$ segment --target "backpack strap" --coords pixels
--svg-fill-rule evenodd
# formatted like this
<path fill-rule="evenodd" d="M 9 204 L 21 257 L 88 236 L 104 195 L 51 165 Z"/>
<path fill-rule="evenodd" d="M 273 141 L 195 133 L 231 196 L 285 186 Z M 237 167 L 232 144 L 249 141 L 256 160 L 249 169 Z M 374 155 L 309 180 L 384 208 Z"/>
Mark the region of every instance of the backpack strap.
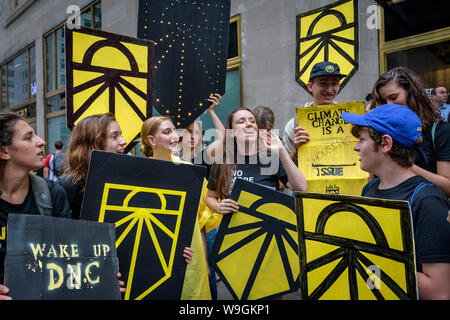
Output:
<path fill-rule="evenodd" d="M 417 186 L 414 191 L 409 201 L 409 204 L 412 209 L 412 207 L 413 201 L 416 194 L 424 187 L 429 185 L 431 186 L 434 184 L 430 183 L 423 182 L 418 185 Z"/>
<path fill-rule="evenodd" d="M 431 130 L 431 134 L 433 147 L 433 151 L 435 151 L 435 134 L 438 123 L 439 122 L 434 122 Z"/>
<path fill-rule="evenodd" d="M 374 179 L 368 183 L 366 188 L 365 189 L 364 194 L 363 192 L 362 196 L 365 196 L 367 193 L 377 181 L 381 180 L 378 177 Z"/>
<path fill-rule="evenodd" d="M 43 178 L 30 173 L 29 176 L 34 198 L 38 209 L 41 215 L 47 216 L 51 216 L 53 209 L 50 193 L 46 180 Z"/>

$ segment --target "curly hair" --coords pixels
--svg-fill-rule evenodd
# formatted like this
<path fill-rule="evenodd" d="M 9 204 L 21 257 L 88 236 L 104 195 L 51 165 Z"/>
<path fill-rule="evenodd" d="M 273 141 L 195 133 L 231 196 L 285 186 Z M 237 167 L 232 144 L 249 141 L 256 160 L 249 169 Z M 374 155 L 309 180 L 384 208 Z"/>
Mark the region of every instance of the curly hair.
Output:
<path fill-rule="evenodd" d="M 106 144 L 108 124 L 117 120 L 112 113 L 104 113 L 106 114 L 91 115 L 79 121 L 73 129 L 66 155 L 68 164 L 67 168 L 64 172 L 73 183 L 83 186 L 83 191 L 86 181 L 89 164 L 92 150 L 103 150 Z"/>
<path fill-rule="evenodd" d="M 423 129 L 423 132 L 427 132 L 432 126 L 433 122 L 442 121 L 442 119 L 439 113 L 433 106 L 425 91 L 421 78 L 411 70 L 406 67 L 398 67 L 388 71 L 379 77 L 379 79 L 375 82 L 372 93 L 372 101 L 371 108 L 373 108 L 386 103 L 381 97 L 379 93 L 379 89 L 392 82 L 404 89 L 408 93 L 407 98 L 407 106 L 417 114 L 421 120 Z"/>
<path fill-rule="evenodd" d="M 0 112 L 0 148 L 7 147 L 11 145 L 15 130 L 14 128 L 17 121 L 21 120 L 26 121 L 23 117 L 18 114 L 11 112 Z M 4 168 L 7 164 L 7 160 L 0 159 L 0 169 Z"/>

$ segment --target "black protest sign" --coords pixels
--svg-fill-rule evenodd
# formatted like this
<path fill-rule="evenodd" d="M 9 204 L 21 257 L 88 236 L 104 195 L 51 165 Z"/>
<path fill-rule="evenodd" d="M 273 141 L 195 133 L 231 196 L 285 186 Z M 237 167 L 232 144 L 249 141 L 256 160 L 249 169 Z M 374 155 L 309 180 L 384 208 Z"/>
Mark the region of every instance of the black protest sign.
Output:
<path fill-rule="evenodd" d="M 238 202 L 239 206 L 239 212 L 223 216 L 211 258 L 215 265 L 215 269 L 235 299 L 248 300 L 265 299 L 282 295 L 298 290 L 299 286 L 298 280 L 299 272 L 296 218 L 294 207 L 294 198 L 281 192 L 240 179 L 236 179 L 230 198 Z"/>
<path fill-rule="evenodd" d="M 153 105 L 160 114 L 171 117 L 174 123 L 178 127 L 184 128 L 191 123 L 211 105 L 207 100 L 210 94 L 218 93 L 222 95 L 225 93 L 226 69 L 228 53 L 229 26 L 230 12 L 230 0 L 209 0 L 197 1 L 193 0 L 145 1 L 139 0 L 138 37 L 155 41 L 154 78 Z"/>
<path fill-rule="evenodd" d="M 9 294 L 13 299 L 32 300 L 42 299 L 46 300 L 61 299 L 67 300 L 74 299 L 120 299 L 119 285 L 117 277 L 118 267 L 116 251 L 114 244 L 115 237 L 113 225 L 94 222 L 35 215 L 9 215 L 7 229 L 7 254 L 5 260 L 5 284 L 10 290 Z"/>
<path fill-rule="evenodd" d="M 206 168 L 187 164 L 178 164 L 165 161 L 99 151 L 93 151 L 91 158 L 81 213 L 81 218 L 103 222 L 115 223 L 116 229 L 116 246 L 120 263 L 120 267 L 126 289 L 124 299 L 180 299 L 186 270 L 186 264 L 182 255 L 185 247 L 190 245 L 192 237 Z"/>

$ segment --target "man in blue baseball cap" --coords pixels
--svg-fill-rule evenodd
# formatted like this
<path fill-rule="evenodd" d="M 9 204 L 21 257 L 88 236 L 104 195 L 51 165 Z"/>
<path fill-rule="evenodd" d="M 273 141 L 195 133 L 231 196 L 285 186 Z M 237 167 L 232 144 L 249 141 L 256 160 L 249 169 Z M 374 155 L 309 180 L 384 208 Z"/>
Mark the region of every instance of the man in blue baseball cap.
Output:
<path fill-rule="evenodd" d="M 409 202 L 411 208 L 414 234 L 419 295 L 420 299 L 450 299 L 450 224 L 446 221 L 450 207 L 449 201 L 443 192 L 437 187 L 413 172 L 412 167 L 414 160 L 414 151 L 422 142 L 420 118 L 412 110 L 407 107 L 394 104 L 384 104 L 362 115 L 343 112 L 341 116 L 343 120 L 353 124 L 352 134 L 359 139 L 353 149 L 358 152 L 361 169 L 374 174 L 377 178 L 369 182 L 362 190 L 362 195 L 367 197 L 396 200 L 405 200 Z"/>
<path fill-rule="evenodd" d="M 334 100 L 338 93 L 340 88 L 340 80 L 347 75 L 340 73 L 340 69 L 338 64 L 328 61 L 324 61 L 315 64 L 312 68 L 307 86 L 313 97 L 313 101 L 305 104 L 304 107 L 335 104 L 338 103 Z M 297 163 L 297 151 L 299 146 L 309 141 L 309 136 L 304 128 L 296 124 L 296 117 L 292 117 L 288 122 L 285 127 L 283 135 L 283 143 L 286 149 L 289 153 L 294 163 Z"/>

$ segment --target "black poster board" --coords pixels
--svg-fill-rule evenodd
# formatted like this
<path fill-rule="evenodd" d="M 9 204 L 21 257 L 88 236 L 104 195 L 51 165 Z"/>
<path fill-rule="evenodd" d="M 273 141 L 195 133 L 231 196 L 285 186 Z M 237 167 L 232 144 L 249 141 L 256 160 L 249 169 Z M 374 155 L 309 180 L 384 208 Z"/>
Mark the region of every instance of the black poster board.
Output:
<path fill-rule="evenodd" d="M 190 0 L 147 1 L 139 0 L 138 37 L 155 41 L 155 49 L 153 105 L 160 114 L 171 117 L 177 128 L 184 128 L 192 122 L 211 105 L 207 100 L 210 94 L 218 93 L 222 96 L 225 92 L 226 70 L 228 54 L 229 24 L 230 14 L 230 0 L 204 0 L 200 1 Z"/>
<path fill-rule="evenodd" d="M 206 171 L 204 167 L 100 151 L 93 151 L 91 158 L 81 212 L 82 219 L 114 223 L 116 227 L 116 246 L 120 263 L 120 268 L 126 288 L 125 299 L 168 299 L 173 300 L 180 299 L 186 270 L 186 264 L 182 255 L 183 249 L 191 243 L 204 176 Z"/>
<path fill-rule="evenodd" d="M 96 222 L 35 215 L 18 215 L 9 215 L 7 226 L 7 254 L 5 260 L 5 284 L 10 290 L 9 294 L 13 299 L 26 300 L 71 300 L 120 299 L 119 284 L 117 276 L 118 266 L 116 251 L 114 244 L 115 239 L 114 228 L 113 224 L 103 224 Z"/>

